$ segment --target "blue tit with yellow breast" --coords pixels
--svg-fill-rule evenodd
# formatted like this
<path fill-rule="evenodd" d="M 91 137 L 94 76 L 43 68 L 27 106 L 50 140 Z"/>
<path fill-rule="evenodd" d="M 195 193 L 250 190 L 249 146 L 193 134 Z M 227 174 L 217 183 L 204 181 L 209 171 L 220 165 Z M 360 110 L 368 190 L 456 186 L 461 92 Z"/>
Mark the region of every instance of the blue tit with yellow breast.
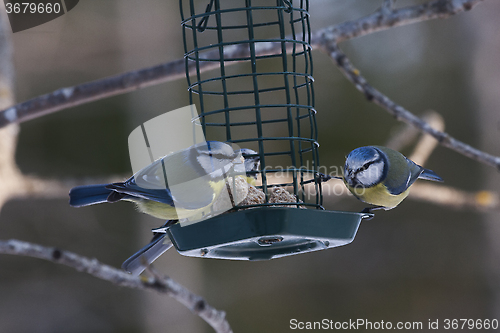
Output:
<path fill-rule="evenodd" d="M 70 205 L 74 207 L 81 207 L 106 202 L 128 201 L 134 202 L 140 211 L 150 215 L 167 221 L 161 228 L 157 229 L 151 242 L 127 260 L 122 266 L 126 270 L 135 274 L 140 274 L 148 264 L 152 262 L 173 245 L 165 238 L 165 229 L 179 220 L 211 212 L 210 208 L 226 186 L 225 182 L 226 174 L 233 168 L 238 173 L 243 175 L 245 171 L 256 171 L 260 163 L 256 151 L 245 149 L 234 151 L 232 147 L 225 143 L 214 141 L 207 141 L 161 158 L 141 170 L 124 182 L 109 184 L 91 185 L 74 187 L 70 192 Z M 256 182 L 253 177 L 246 175 L 248 181 Z M 244 160 L 242 153 L 253 155 Z M 172 192 L 173 187 L 178 189 Z"/>
<path fill-rule="evenodd" d="M 177 222 L 177 220 L 169 220 L 159 228 L 153 229 L 153 238 L 149 243 L 134 254 L 122 264 L 122 268 L 126 271 L 134 275 L 138 275 L 143 272 L 145 268 L 156 260 L 161 255 L 172 247 L 172 243 L 166 234 L 166 231 L 169 227 Z M 247 148 L 242 148 L 237 152 L 241 153 L 244 159 L 244 165 L 246 176 L 246 180 L 250 185 L 255 185 L 257 177 L 256 173 L 258 172 L 260 165 L 260 158 L 257 152 Z M 241 165 L 237 165 L 239 168 Z"/>
<path fill-rule="evenodd" d="M 225 187 L 225 175 L 237 165 L 243 165 L 244 160 L 239 151 L 234 151 L 230 145 L 216 141 L 207 141 L 165 156 L 139 171 L 126 181 L 117 183 L 74 187 L 69 193 L 71 206 L 80 207 L 105 202 L 130 201 L 135 203 L 140 211 L 158 218 L 166 220 L 174 220 L 188 218 L 207 211 L 211 206 Z"/>
<path fill-rule="evenodd" d="M 443 180 L 436 173 L 431 170 L 423 168 L 396 151 L 383 146 L 368 146 L 355 149 L 349 153 L 345 161 L 343 180 L 346 186 L 355 197 L 364 202 L 377 207 L 367 208 L 362 212 L 370 212 L 376 209 L 383 209 L 388 210 L 397 206 L 400 202 L 406 198 L 409 193 L 409 187 L 418 179 L 422 179 L 442 182 Z"/>

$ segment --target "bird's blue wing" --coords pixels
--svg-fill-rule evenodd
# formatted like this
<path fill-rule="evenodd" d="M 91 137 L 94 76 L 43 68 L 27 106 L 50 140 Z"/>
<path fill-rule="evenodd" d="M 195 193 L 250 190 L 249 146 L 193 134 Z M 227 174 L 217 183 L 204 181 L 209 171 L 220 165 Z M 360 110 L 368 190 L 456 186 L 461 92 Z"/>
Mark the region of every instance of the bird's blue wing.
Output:
<path fill-rule="evenodd" d="M 135 176 L 122 183 L 115 183 L 107 185 L 106 188 L 130 197 L 150 200 L 170 205 L 174 207 L 188 209 L 196 209 L 206 207 L 212 203 L 214 193 L 211 187 L 207 184 L 201 183 L 195 188 L 186 187 L 176 191 L 183 195 L 179 197 L 174 197 L 169 188 L 162 188 L 159 186 L 154 186 L 157 188 L 147 188 L 138 185 L 135 179 Z"/>
<path fill-rule="evenodd" d="M 167 204 L 173 206 L 174 202 L 170 191 L 163 175 L 162 168 L 162 160 L 160 159 L 149 165 L 124 182 L 122 183 L 116 183 L 110 184 L 106 187 L 121 194 L 125 194 L 135 198 L 145 199 Z"/>
<path fill-rule="evenodd" d="M 405 158 L 407 161 L 410 173 L 408 181 L 407 188 L 413 184 L 420 176 L 423 173 L 424 169 L 424 168 L 405 157 Z"/>
<path fill-rule="evenodd" d="M 376 149 L 383 152 L 387 157 L 387 162 L 389 166 L 386 178 L 384 184 L 390 193 L 397 196 L 407 190 L 409 186 L 411 186 L 422 172 L 423 168 L 407 158 L 398 152 L 388 148 L 379 146 L 375 146 Z"/>
<path fill-rule="evenodd" d="M 156 189 L 144 188 L 136 184 L 134 177 L 132 177 L 125 182 L 121 183 L 116 183 L 110 184 L 105 187 L 108 189 L 113 190 L 119 193 L 128 195 L 135 198 L 139 198 L 158 202 L 167 204 L 172 206 L 174 205 L 174 201 L 168 188 L 160 189 Z"/>

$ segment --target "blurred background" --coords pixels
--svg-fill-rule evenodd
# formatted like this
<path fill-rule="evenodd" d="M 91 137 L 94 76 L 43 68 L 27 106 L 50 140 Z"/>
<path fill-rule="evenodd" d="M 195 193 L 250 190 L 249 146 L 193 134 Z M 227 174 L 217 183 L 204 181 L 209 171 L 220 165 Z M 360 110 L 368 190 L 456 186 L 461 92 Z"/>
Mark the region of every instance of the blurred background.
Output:
<path fill-rule="evenodd" d="M 453 209 L 408 199 L 395 210 L 379 213 L 375 219 L 363 222 L 352 245 L 264 262 L 226 261 L 184 257 L 171 249 L 156 262 L 155 267 L 202 296 L 215 307 L 226 311 L 234 332 L 288 332 L 290 318 L 305 321 L 364 319 L 372 321 L 422 321 L 426 330 L 428 319 L 500 319 L 500 247 L 498 243 L 500 214 Z M 467 12 L 445 20 L 434 20 L 397 28 L 345 42 L 340 45 L 373 86 L 418 116 L 430 108 L 439 112 L 445 119 L 448 134 L 495 155 L 500 155 L 500 68 L 498 58 L 500 47 L 500 3 L 490 0 Z M 178 1 L 85 0 L 69 13 L 53 21 L 12 35 L 16 76 L 16 98 L 18 102 L 65 87 L 182 58 L 183 50 Z M 211 328 L 182 305 L 167 296 L 121 288 L 66 267 L 37 259 L 0 255 L 0 332 L 211 332 Z M 94 177 L 131 173 L 127 144 L 128 134 L 142 123 L 158 115 L 189 104 L 186 80 L 178 80 L 65 110 L 22 124 L 16 159 L 23 173 L 58 179 Z M 68 206 L 67 199 L 10 200 L 0 213 L 0 238 L 14 238 L 73 251 L 116 267 L 151 239 L 150 230 L 163 222 L 136 212 L 133 205 L 122 203 L 74 209 Z M 321 165 L 342 166 L 347 153 L 360 145 L 384 144 L 401 125 L 385 111 L 370 103 L 344 78 L 327 55 L 314 50 L 314 74 Z M 473 161 L 446 148 L 438 147 L 425 165 L 443 177 L 446 185 L 469 191 L 499 190 L 500 176 L 496 170 Z M 355 0 L 311 0 L 310 10 L 312 30 L 369 15 L 380 6 L 381 1 Z M 350 196 L 339 201 L 325 198 L 326 209 L 358 211 L 365 206 Z M 399 0 L 397 7 L 426 2 Z M 412 146 L 402 152 L 410 155 Z"/>

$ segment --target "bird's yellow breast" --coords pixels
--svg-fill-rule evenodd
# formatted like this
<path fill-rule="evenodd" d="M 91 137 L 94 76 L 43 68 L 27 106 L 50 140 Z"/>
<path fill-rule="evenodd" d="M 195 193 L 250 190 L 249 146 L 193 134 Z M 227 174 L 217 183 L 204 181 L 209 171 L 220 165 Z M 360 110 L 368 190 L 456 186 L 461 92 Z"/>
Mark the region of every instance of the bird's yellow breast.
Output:
<path fill-rule="evenodd" d="M 225 189 L 225 181 L 210 182 L 213 192 L 212 202 L 207 206 L 196 209 L 187 209 L 180 207 L 174 207 L 170 205 L 150 200 L 131 200 L 136 203 L 138 210 L 149 215 L 166 220 L 172 220 L 193 218 L 199 215 L 201 217 L 206 214 L 210 213 L 210 208 L 221 192 L 224 187 Z"/>
<path fill-rule="evenodd" d="M 138 200 L 132 199 L 131 201 L 135 202 L 138 209 L 142 212 L 161 219 L 167 220 L 190 219 L 200 219 L 204 216 L 212 213 L 211 208 L 221 193 L 223 189 L 226 189 L 226 180 L 220 180 L 218 181 L 209 183 L 213 190 L 213 195 L 211 203 L 204 207 L 201 207 L 197 209 L 187 209 L 180 207 L 174 207 L 170 205 L 150 200 Z M 251 184 L 251 182 L 255 183 L 255 179 L 253 177 L 241 176 L 236 177 L 244 177 L 245 181 Z"/>
<path fill-rule="evenodd" d="M 369 204 L 386 207 L 386 209 L 391 209 L 395 207 L 403 200 L 408 196 L 409 190 L 408 189 L 400 194 L 396 195 L 391 194 L 386 187 L 386 186 L 381 183 L 371 187 L 367 188 L 360 187 L 354 188 L 345 183 L 350 192 L 356 197 L 362 201 Z"/>

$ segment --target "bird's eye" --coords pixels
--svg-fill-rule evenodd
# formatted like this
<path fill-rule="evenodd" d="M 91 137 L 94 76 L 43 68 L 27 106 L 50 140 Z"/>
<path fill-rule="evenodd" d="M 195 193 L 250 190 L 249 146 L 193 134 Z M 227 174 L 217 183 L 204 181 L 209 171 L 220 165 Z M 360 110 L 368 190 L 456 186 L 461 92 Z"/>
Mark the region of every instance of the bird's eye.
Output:
<path fill-rule="evenodd" d="M 355 173 L 356 174 L 360 173 L 368 169 L 374 162 L 375 161 L 372 161 L 368 162 L 361 167 L 356 170 Z"/>

